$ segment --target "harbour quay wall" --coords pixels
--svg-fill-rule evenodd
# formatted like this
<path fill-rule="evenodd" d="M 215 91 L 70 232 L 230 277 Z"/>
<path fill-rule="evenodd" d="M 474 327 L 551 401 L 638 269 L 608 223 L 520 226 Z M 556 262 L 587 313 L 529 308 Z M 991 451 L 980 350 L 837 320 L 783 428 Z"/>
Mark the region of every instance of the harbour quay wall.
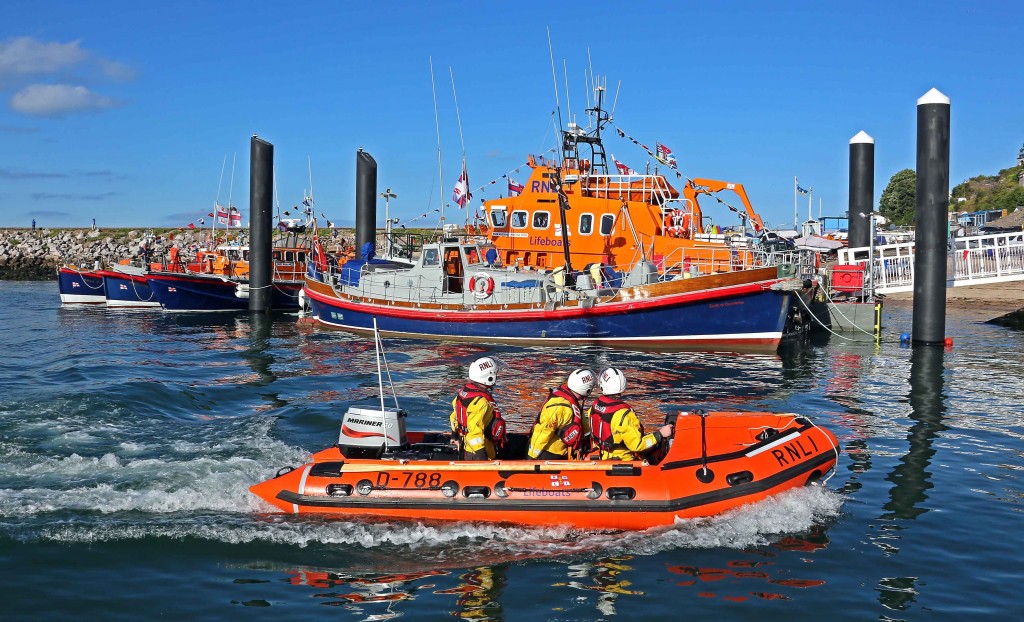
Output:
<path fill-rule="evenodd" d="M 56 280 L 58 267 L 69 264 L 90 268 L 98 261 L 104 266 L 116 263 L 120 259 L 138 257 L 146 231 L 142 229 L 111 229 L 47 228 L 34 230 L 25 228 L 0 229 L 0 280 Z M 184 247 L 198 244 L 201 234 L 193 232 L 175 232 L 173 244 Z M 165 247 L 169 247 L 170 238 L 165 234 L 154 247 L 153 257 L 161 256 Z"/>

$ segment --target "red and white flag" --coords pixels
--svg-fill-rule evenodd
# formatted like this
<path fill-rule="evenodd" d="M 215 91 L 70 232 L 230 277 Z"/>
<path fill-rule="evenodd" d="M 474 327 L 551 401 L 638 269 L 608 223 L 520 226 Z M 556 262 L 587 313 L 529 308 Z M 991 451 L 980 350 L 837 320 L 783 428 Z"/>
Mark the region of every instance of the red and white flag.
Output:
<path fill-rule="evenodd" d="M 517 182 L 509 178 L 508 181 L 508 191 L 510 196 L 517 196 L 522 193 L 524 189 L 524 185 Z"/>
<path fill-rule="evenodd" d="M 242 218 L 240 212 L 236 207 L 232 206 L 229 212 L 229 226 L 241 226 L 241 222 Z"/>
<path fill-rule="evenodd" d="M 453 201 L 463 208 L 471 198 L 468 185 L 468 174 L 466 169 L 465 162 L 463 162 L 463 169 L 458 181 L 455 186 L 453 192 Z"/>
<path fill-rule="evenodd" d="M 634 175 L 637 173 L 635 171 L 626 165 L 618 161 L 612 153 L 613 162 L 620 175 Z"/>
<path fill-rule="evenodd" d="M 224 225 L 228 225 L 228 209 L 218 203 L 215 210 L 217 222 Z"/>

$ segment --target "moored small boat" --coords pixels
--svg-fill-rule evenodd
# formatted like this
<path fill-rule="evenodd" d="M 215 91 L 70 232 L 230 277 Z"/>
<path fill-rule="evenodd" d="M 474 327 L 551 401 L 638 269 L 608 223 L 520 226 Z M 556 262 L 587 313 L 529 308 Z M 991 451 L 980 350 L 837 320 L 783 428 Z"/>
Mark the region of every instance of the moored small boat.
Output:
<path fill-rule="evenodd" d="M 108 307 L 159 307 L 160 303 L 156 298 L 148 282 L 146 269 L 138 266 L 124 265 L 111 266 L 111 269 L 99 271 L 103 278 L 106 295 L 106 303 Z"/>
<path fill-rule="evenodd" d="M 675 421 L 675 435 L 660 460 L 627 462 L 590 459 L 575 461 L 525 461 L 525 434 L 512 434 L 494 461 L 460 461 L 443 433 L 405 432 L 404 411 L 351 408 L 346 414 L 338 444 L 313 455 L 311 463 L 295 468 L 283 467 L 275 477 L 249 488 L 252 492 L 282 512 L 352 518 L 483 522 L 539 526 L 565 525 L 588 529 L 634 530 L 674 524 L 677 520 L 713 515 L 791 489 L 821 481 L 835 466 L 839 448 L 835 436 L 805 418 L 791 414 L 716 412 L 680 413 Z"/>
<path fill-rule="evenodd" d="M 98 268 L 90 270 L 71 265 L 58 268 L 58 283 L 61 302 L 67 304 L 102 304 L 106 302 L 106 295 L 102 273 Z"/>

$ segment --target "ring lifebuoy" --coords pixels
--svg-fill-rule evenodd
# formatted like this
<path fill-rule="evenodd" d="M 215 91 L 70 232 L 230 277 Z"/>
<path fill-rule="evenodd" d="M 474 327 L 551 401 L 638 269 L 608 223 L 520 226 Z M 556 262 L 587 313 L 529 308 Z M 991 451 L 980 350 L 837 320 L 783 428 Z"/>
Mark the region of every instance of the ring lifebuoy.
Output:
<path fill-rule="evenodd" d="M 495 286 L 494 280 L 487 274 L 483 272 L 479 272 L 472 277 L 470 281 L 470 288 L 477 299 L 486 299 L 492 294 Z"/>

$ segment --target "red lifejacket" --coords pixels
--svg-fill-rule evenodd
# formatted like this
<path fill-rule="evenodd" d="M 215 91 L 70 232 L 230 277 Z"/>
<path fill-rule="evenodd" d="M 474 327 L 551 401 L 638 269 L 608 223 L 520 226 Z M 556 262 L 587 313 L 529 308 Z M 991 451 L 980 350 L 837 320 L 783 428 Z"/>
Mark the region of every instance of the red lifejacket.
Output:
<path fill-rule="evenodd" d="M 583 433 L 581 407 L 577 398 L 564 384 L 555 389 L 550 390 L 548 401 L 553 397 L 557 396 L 562 398 L 569 402 L 573 415 L 572 421 L 571 421 L 557 431 L 563 443 L 569 447 L 574 448 L 578 447 L 583 438 Z M 540 423 L 540 412 L 537 418 L 537 422 Z M 546 408 L 547 400 L 544 404 Z"/>
<path fill-rule="evenodd" d="M 488 389 L 470 381 L 458 392 L 455 408 L 458 430 L 461 436 L 465 436 L 468 432 L 468 407 L 478 396 L 483 398 L 492 406 L 494 417 L 490 424 L 485 430 L 485 436 L 499 445 L 505 444 L 506 436 L 506 423 L 502 416 L 496 409 L 496 404 Z"/>
<path fill-rule="evenodd" d="M 495 402 L 487 389 L 471 381 L 470 381 L 458 392 L 455 407 L 457 423 L 460 434 L 464 435 L 468 433 L 468 407 L 477 397 L 482 397 L 491 404 L 492 408 L 495 406 Z"/>
<path fill-rule="evenodd" d="M 593 404 L 591 412 L 591 428 L 593 436 L 603 451 L 611 451 L 615 446 L 612 427 L 612 418 L 617 411 L 630 408 L 625 402 L 609 396 L 602 395 Z M 644 433 L 641 425 L 641 435 Z"/>

